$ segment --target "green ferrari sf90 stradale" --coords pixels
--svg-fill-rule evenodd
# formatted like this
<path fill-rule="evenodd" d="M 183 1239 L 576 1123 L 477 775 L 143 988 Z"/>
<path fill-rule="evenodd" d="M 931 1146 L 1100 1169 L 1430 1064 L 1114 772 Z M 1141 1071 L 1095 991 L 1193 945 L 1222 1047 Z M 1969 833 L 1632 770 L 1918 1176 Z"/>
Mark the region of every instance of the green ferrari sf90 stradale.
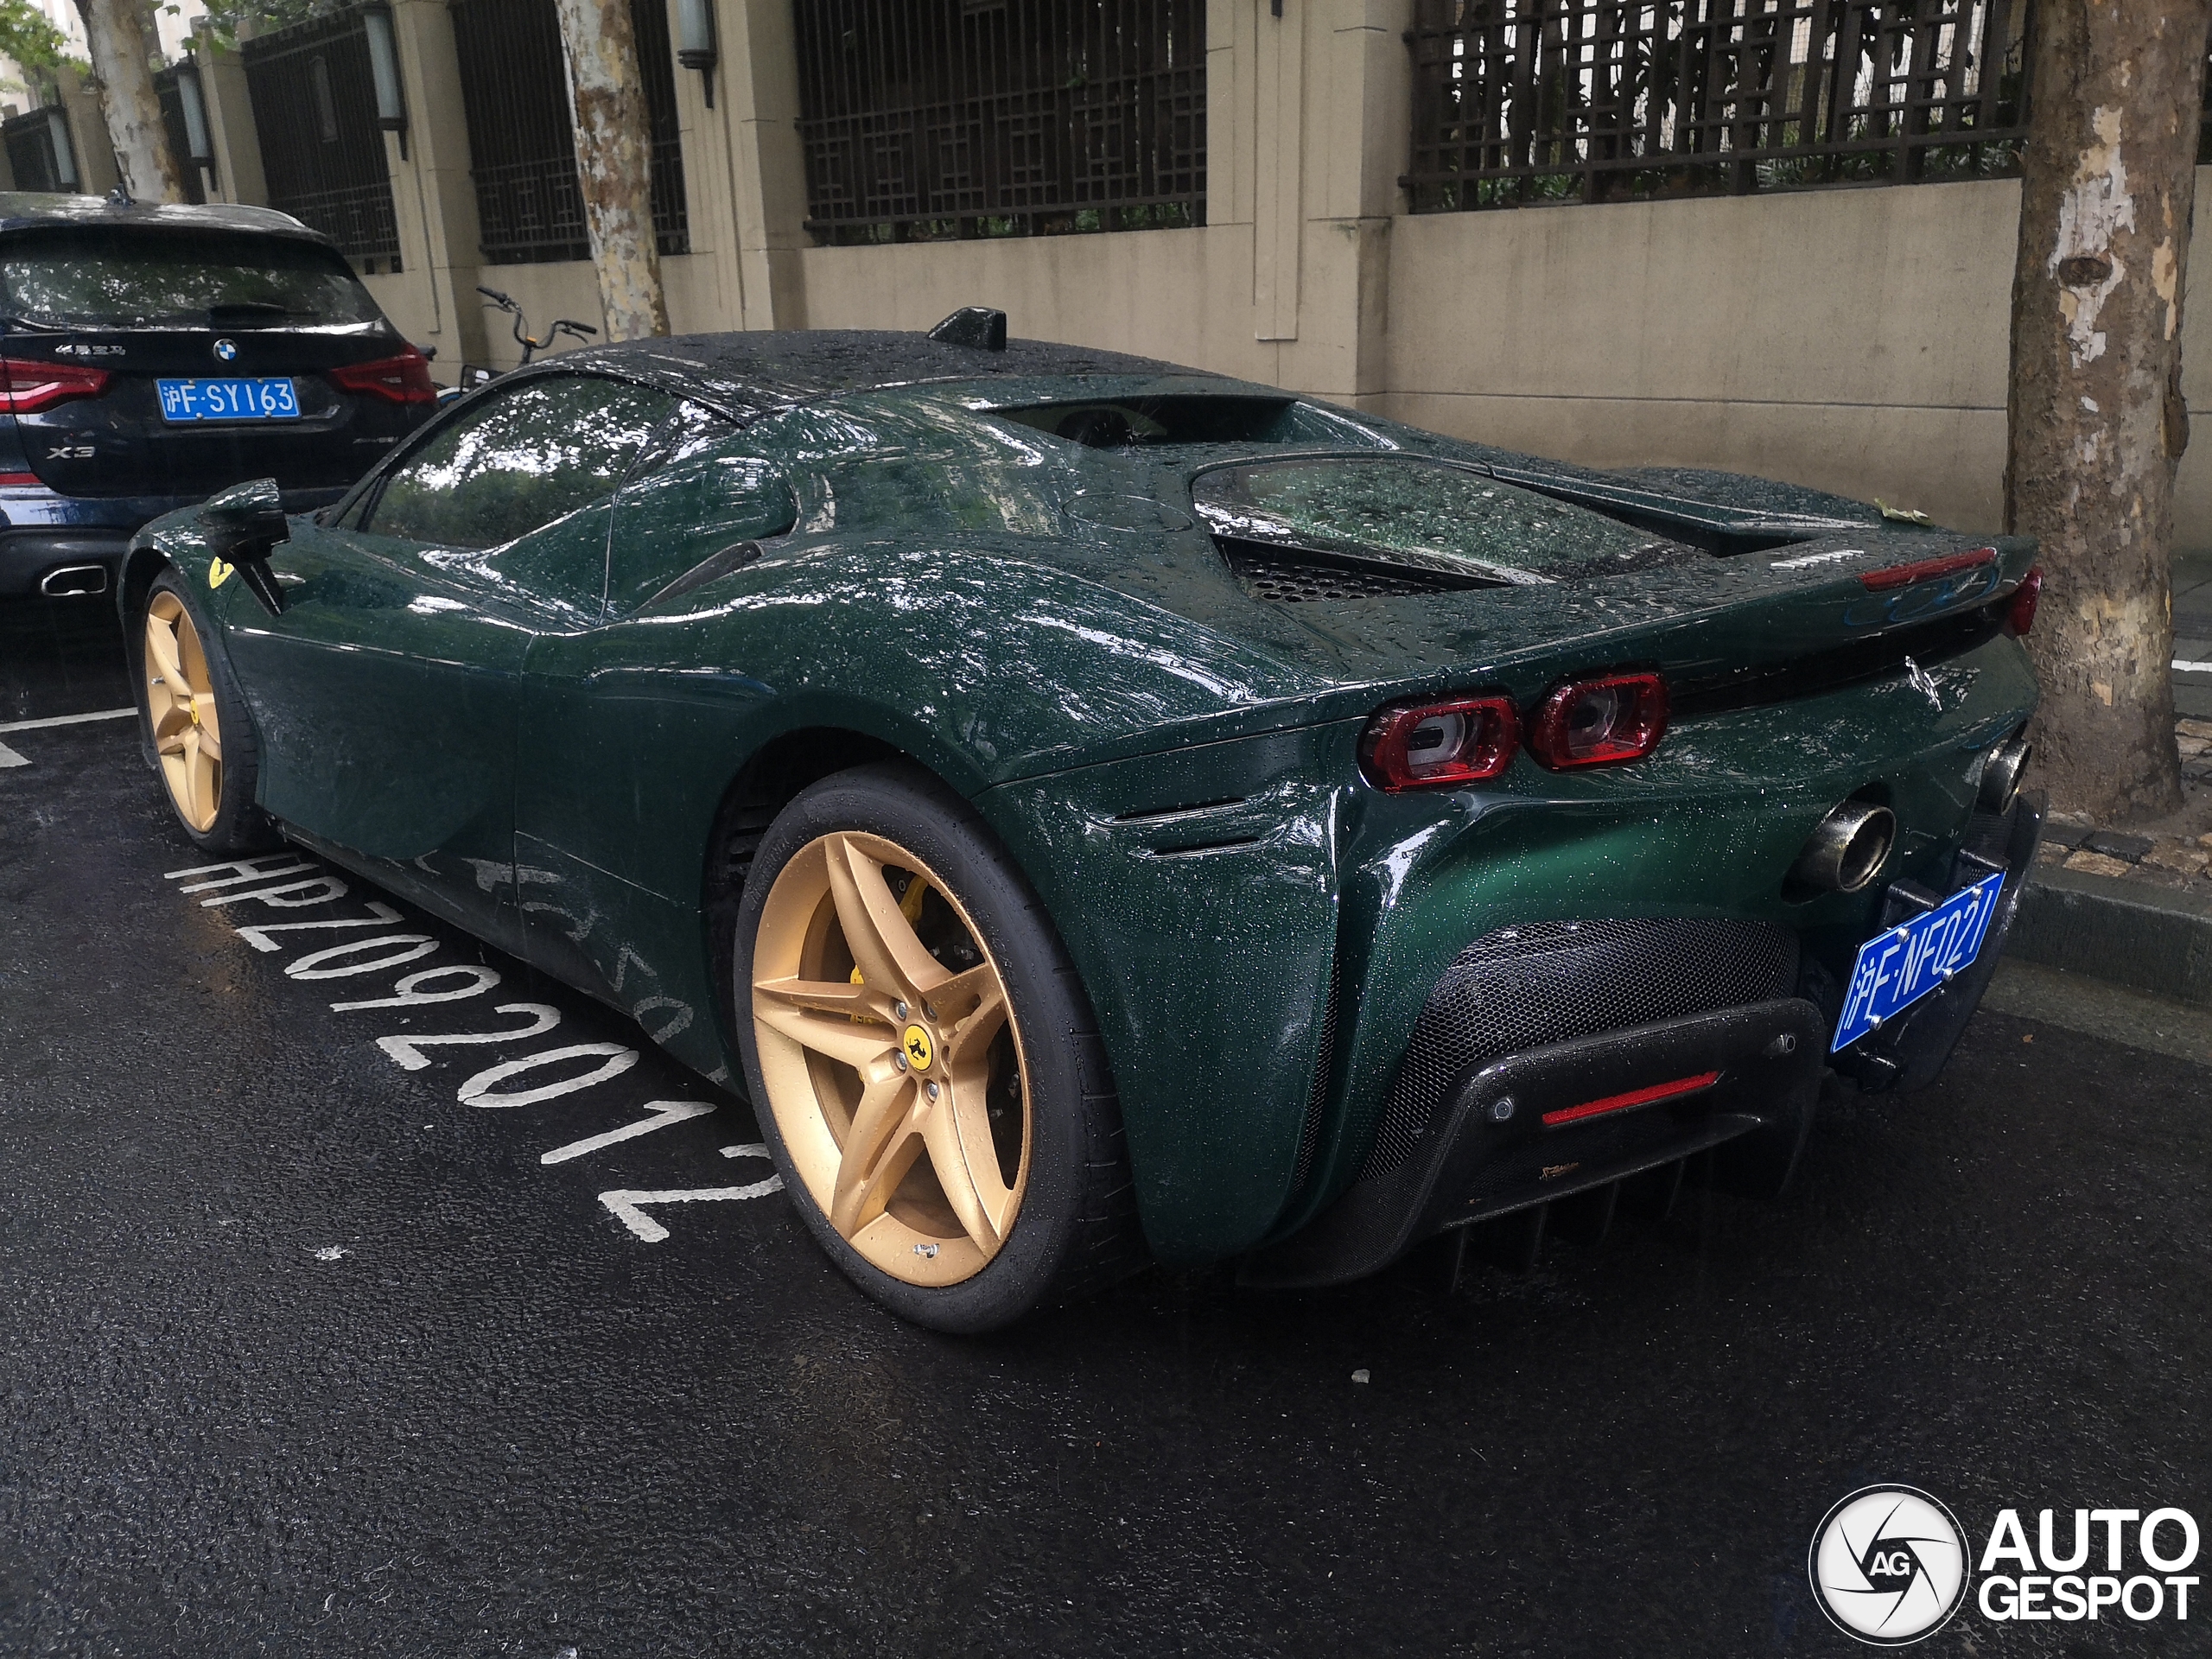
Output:
<path fill-rule="evenodd" d="M 1941 1068 L 1992 973 L 2041 821 L 2018 791 L 2036 689 L 2022 645 L 2039 587 L 2027 541 L 1971 537 L 1758 480 L 1688 471 L 1595 472 L 1452 440 L 1258 386 L 1115 354 L 1006 339 L 1001 315 L 971 310 L 930 334 L 810 333 L 672 338 L 581 351 L 505 377 L 442 411 L 331 508 L 287 519 L 270 486 L 242 486 L 141 533 L 120 583 L 149 747 L 187 834 L 211 851 L 294 841 L 632 1014 L 682 1062 L 747 1093 L 793 1201 L 839 1267 L 884 1305 L 941 1330 L 980 1332 L 1088 1292 L 1142 1263 L 1235 1261 L 1249 1283 L 1320 1285 L 1371 1273 L 1426 1237 L 1513 1213 L 1603 1221 L 1619 1196 L 1663 1205 L 1684 1175 L 1771 1192 L 1790 1174 L 1831 1069 L 1869 1091 L 1921 1087 Z"/>

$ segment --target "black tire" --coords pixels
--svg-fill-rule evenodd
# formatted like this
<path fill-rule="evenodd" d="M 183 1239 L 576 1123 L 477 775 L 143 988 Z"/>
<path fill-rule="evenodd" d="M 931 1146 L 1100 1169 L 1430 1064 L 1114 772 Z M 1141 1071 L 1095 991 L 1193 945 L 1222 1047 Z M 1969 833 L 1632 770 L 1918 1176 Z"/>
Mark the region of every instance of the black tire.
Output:
<path fill-rule="evenodd" d="M 133 611 L 126 635 L 143 749 L 185 835 L 204 851 L 218 854 L 248 854 L 270 850 L 282 843 L 274 822 L 256 804 L 259 755 L 257 734 L 226 658 L 215 642 L 218 632 L 198 596 L 171 567 L 162 568 Z M 162 594 L 181 606 L 196 633 L 214 703 L 221 744 L 220 775 L 214 817 L 204 829 L 189 820 L 165 775 L 156 741 L 147 658 L 146 633 L 149 614 Z"/>
<path fill-rule="evenodd" d="M 730 939 L 736 1033 L 760 1130 L 798 1209 L 826 1254 L 867 1294 L 899 1316 L 944 1332 L 978 1335 L 1098 1292 L 1146 1265 L 1116 1096 L 1097 1025 L 1078 976 L 1045 909 L 1014 862 L 970 806 L 925 771 L 902 763 L 875 763 L 832 775 L 800 792 L 771 823 L 753 855 Z M 803 1182 L 768 1100 L 753 1015 L 753 959 L 762 915 L 779 875 L 801 850 L 836 832 L 861 832 L 893 842 L 917 855 L 953 891 L 1002 979 L 1027 1059 L 1030 1116 L 1028 1181 L 1004 1241 L 979 1272 L 955 1284 L 926 1287 L 906 1283 L 869 1262 L 838 1232 Z"/>

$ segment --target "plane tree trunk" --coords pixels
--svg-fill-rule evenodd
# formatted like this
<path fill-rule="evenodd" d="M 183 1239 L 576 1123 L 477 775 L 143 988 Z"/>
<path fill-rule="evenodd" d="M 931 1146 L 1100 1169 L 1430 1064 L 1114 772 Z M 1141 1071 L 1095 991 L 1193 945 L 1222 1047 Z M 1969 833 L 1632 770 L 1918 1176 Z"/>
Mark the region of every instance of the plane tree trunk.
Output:
<path fill-rule="evenodd" d="M 2040 538 L 2046 588 L 2030 643 L 2044 691 L 2036 731 L 2042 774 L 2056 805 L 2111 823 L 2153 817 L 2179 806 L 2178 760 L 2173 731 L 2170 557 L 2175 478 L 2189 429 L 2180 388 L 2182 322 L 2210 0 L 2038 0 L 2012 315 L 2005 518 L 2008 530 Z"/>
<path fill-rule="evenodd" d="M 624 340 L 667 334 L 669 324 L 652 217 L 650 188 L 650 129 L 628 0 L 556 0 L 574 116 L 578 170 L 592 254 L 599 283 L 607 339 Z"/>
<path fill-rule="evenodd" d="M 105 119 L 124 190 L 136 200 L 181 204 L 185 199 L 181 172 L 170 149 L 149 66 L 153 43 L 144 30 L 143 10 L 136 0 L 79 0 Z"/>

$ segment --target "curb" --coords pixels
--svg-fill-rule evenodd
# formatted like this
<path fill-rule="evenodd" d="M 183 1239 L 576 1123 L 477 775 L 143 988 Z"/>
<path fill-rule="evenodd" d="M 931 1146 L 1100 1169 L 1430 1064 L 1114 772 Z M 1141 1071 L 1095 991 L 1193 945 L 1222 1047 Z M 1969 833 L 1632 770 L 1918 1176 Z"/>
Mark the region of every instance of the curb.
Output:
<path fill-rule="evenodd" d="M 2153 889 L 2121 879 L 2047 867 L 2035 869 L 2024 892 L 2006 950 L 2007 957 L 2096 978 L 2164 997 L 2212 1007 L 2212 899 L 2180 890 Z"/>

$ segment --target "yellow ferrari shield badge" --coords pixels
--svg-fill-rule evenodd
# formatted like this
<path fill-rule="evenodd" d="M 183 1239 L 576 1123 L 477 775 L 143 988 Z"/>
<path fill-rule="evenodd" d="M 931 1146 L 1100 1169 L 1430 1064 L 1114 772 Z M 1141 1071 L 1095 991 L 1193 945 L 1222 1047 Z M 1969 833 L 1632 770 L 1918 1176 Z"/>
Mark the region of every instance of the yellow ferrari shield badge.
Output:
<path fill-rule="evenodd" d="M 909 1024 L 903 1033 L 902 1046 L 911 1065 L 916 1071 L 926 1071 L 931 1064 L 933 1050 L 930 1036 L 925 1028 L 918 1024 Z"/>
<path fill-rule="evenodd" d="M 208 575 L 208 584 L 212 589 L 219 588 L 233 571 L 236 567 L 216 556 L 211 562 Z"/>

